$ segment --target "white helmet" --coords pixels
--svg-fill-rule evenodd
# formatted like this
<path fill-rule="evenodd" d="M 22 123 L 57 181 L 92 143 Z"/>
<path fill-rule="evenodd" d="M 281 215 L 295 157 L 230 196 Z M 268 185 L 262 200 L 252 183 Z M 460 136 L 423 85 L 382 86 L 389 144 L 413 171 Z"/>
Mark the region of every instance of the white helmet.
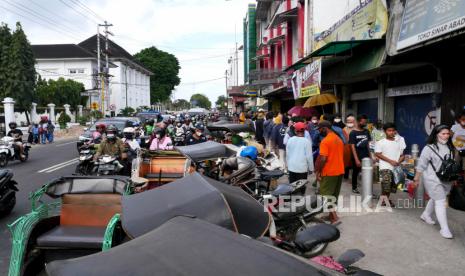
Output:
<path fill-rule="evenodd" d="M 135 129 L 132 127 L 127 127 L 123 129 L 123 133 L 125 134 L 128 133 L 135 134 Z"/>

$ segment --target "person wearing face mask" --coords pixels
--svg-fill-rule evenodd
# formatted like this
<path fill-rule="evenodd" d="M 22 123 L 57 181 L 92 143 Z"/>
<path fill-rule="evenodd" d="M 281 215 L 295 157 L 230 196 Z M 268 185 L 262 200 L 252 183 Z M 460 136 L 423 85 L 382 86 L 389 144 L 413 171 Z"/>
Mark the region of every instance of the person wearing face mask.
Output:
<path fill-rule="evenodd" d="M 452 126 L 451 130 L 452 142 L 459 154 L 461 158 L 462 165 L 462 169 L 465 170 L 465 109 L 459 116 L 458 121 L 457 119 L 458 123 L 453 126 Z"/>
<path fill-rule="evenodd" d="M 370 145 L 371 137 L 369 131 L 366 129 L 368 120 L 366 115 L 358 115 L 357 118 L 357 125 L 355 129 L 350 133 L 349 138 L 349 144 L 351 145 L 353 158 L 352 185 L 352 192 L 358 194 L 360 193 L 358 189 L 358 176 L 361 171 L 361 163 L 364 158 L 370 158 Z"/>
<path fill-rule="evenodd" d="M 333 126 L 336 126 L 342 129 L 346 126 L 345 125 L 343 121 L 342 123 L 342 118 L 340 114 L 338 114 L 338 113 L 334 115 L 333 124 Z"/>
<path fill-rule="evenodd" d="M 166 135 L 166 131 L 162 128 L 156 128 L 154 131 L 155 137 L 152 141 L 149 149 L 152 150 L 172 150 L 173 146 L 171 138 Z"/>
<path fill-rule="evenodd" d="M 318 152 L 319 146 L 321 140 L 320 138 L 320 134 L 318 129 L 318 125 L 319 119 L 318 121 L 318 116 L 314 115 L 315 116 L 312 116 L 310 121 L 308 124 L 308 128 L 310 136 L 312 140 L 312 149 L 314 153 Z M 315 153 L 314 155 L 314 159 L 316 159 Z"/>
<path fill-rule="evenodd" d="M 206 137 L 204 136 L 204 132 L 205 128 L 203 124 L 199 123 L 198 122 L 195 126 L 195 130 L 193 134 L 188 137 L 187 136 L 186 143 L 188 145 L 192 145 L 202 143 L 207 141 Z"/>
<path fill-rule="evenodd" d="M 451 134 L 448 126 L 444 125 L 439 125 L 434 128 L 427 140 L 427 144 L 423 149 L 419 158 L 415 176 L 414 178 L 413 187 L 417 187 L 421 177 L 426 191 L 430 198 L 420 218 L 426 223 L 432 225 L 436 223 L 431 216 L 434 211 L 440 226 L 440 235 L 446 239 L 454 238 L 448 226 L 446 210 L 446 199 L 451 189 L 452 183 L 450 182 L 441 181 L 437 175 L 437 171 L 441 167 L 442 161 L 440 157 L 451 157 L 455 156 L 455 150 L 450 138 Z"/>
<path fill-rule="evenodd" d="M 344 147 L 344 164 L 345 168 L 344 179 L 348 179 L 349 174 L 353 164 L 352 160 L 353 160 L 351 145 L 349 144 L 345 144 Z M 355 129 L 355 117 L 351 114 L 350 114 L 346 116 L 346 123 L 344 128 L 343 129 L 343 134 L 347 142 L 348 140 L 349 142 L 349 137 L 351 132 Z"/>

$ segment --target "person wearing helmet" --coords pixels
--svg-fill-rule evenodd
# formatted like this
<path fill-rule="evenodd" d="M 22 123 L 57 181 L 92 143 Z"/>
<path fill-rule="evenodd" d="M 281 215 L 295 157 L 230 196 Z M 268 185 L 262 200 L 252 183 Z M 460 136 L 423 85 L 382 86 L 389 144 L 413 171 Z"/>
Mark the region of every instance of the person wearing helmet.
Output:
<path fill-rule="evenodd" d="M 23 159 L 25 158 L 23 145 L 22 140 L 22 138 L 23 134 L 21 130 L 17 128 L 17 124 L 14 122 L 10 122 L 9 125 L 10 130 L 7 134 L 7 136 L 14 138 L 14 140 L 16 147 L 18 147 L 20 153 L 20 157 Z"/>
<path fill-rule="evenodd" d="M 258 156 L 258 149 L 254 146 L 247 146 L 240 152 L 240 156 L 243 157 L 245 157 L 251 159 L 252 161 L 256 161 Z"/>
<path fill-rule="evenodd" d="M 154 119 L 148 119 L 145 124 L 145 131 L 147 135 L 151 135 L 153 133 L 154 125 L 155 122 Z"/>
<path fill-rule="evenodd" d="M 303 179 L 307 179 L 309 172 L 314 172 L 314 167 L 312 149 L 312 145 L 311 140 L 305 138 L 306 125 L 302 122 L 297 122 L 294 126 L 294 130 L 296 135 L 292 137 L 287 141 L 286 148 L 286 159 L 288 167 L 289 178 L 289 182 L 292 183 L 298 180 Z"/>
<path fill-rule="evenodd" d="M 121 139 L 117 135 L 117 129 L 114 125 L 109 125 L 106 129 L 106 137 L 101 143 L 94 157 L 94 160 L 98 160 L 99 157 L 103 155 L 118 156 L 122 160 L 127 158 L 125 145 Z"/>
<path fill-rule="evenodd" d="M 188 145 L 192 145 L 202 143 L 207 141 L 207 140 L 204 134 L 205 127 L 204 126 L 202 123 L 197 123 L 195 126 L 195 132 L 186 139 L 186 144 Z"/>
<path fill-rule="evenodd" d="M 171 138 L 166 135 L 166 133 L 165 129 L 161 128 L 156 128 L 154 131 L 155 137 L 152 141 L 149 149 L 152 150 L 172 150 L 173 148 L 172 142 Z"/>
<path fill-rule="evenodd" d="M 94 143 L 100 143 L 100 142 L 104 136 L 106 128 L 106 125 L 102 123 L 98 123 L 96 126 L 96 132 L 95 130 L 92 134 L 92 136 Z"/>

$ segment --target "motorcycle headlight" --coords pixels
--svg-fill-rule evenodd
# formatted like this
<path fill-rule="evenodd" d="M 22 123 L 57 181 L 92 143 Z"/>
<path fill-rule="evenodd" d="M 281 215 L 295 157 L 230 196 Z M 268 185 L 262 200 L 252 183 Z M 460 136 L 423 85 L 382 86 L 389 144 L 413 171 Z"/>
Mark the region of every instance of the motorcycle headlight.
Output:
<path fill-rule="evenodd" d="M 102 160 L 104 163 L 108 163 L 112 161 L 112 158 L 110 157 L 103 157 Z"/>

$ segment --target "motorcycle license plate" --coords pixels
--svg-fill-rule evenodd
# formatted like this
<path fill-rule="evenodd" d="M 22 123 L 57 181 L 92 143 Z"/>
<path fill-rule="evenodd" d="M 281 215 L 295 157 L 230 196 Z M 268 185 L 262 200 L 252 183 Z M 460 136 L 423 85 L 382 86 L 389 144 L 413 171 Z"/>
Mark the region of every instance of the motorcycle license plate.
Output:
<path fill-rule="evenodd" d="M 110 165 L 106 164 L 104 165 L 100 165 L 99 170 L 102 171 L 107 171 L 114 170 L 115 166 L 114 165 Z"/>

